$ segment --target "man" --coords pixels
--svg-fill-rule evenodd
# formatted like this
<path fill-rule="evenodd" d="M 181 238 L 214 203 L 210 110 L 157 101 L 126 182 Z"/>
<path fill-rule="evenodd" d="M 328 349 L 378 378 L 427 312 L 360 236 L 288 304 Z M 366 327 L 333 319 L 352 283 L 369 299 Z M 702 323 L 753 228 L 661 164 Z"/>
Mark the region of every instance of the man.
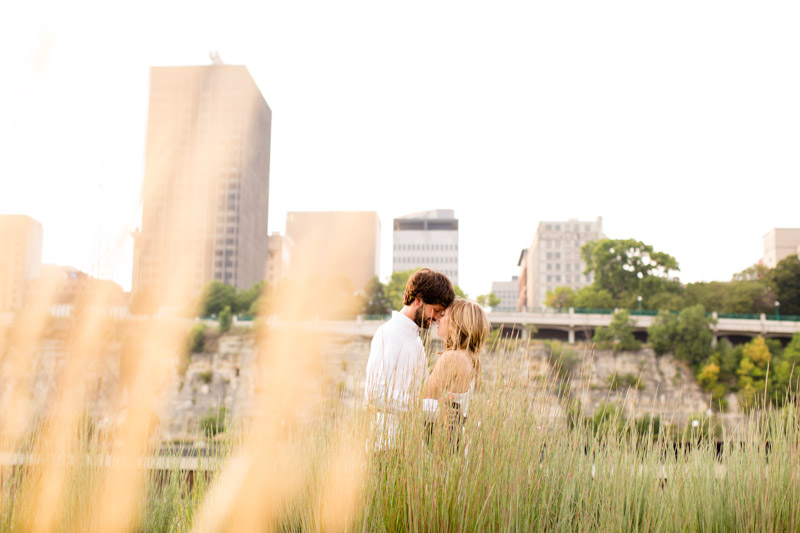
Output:
<path fill-rule="evenodd" d="M 407 283 L 403 297 L 404 306 L 399 312 L 394 311 L 391 319 L 380 327 L 373 338 L 366 370 L 365 399 L 368 406 L 377 410 L 378 429 L 383 433 L 378 448 L 390 446 L 395 442 L 398 422 L 396 415 L 405 411 L 417 399 L 425 377 L 427 367 L 425 351 L 419 335 L 422 328 L 428 329 L 432 322 L 436 322 L 444 310 L 452 304 L 455 294 L 451 283 L 447 277 L 426 267 L 412 274 Z"/>

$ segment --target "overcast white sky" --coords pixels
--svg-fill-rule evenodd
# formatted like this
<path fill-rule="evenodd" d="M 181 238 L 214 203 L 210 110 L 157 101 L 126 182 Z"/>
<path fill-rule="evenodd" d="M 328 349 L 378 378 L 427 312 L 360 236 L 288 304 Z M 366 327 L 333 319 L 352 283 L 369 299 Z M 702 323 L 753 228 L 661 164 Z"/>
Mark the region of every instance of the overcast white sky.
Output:
<path fill-rule="evenodd" d="M 488 292 L 491 282 L 514 276 L 520 248 L 529 246 L 539 220 L 602 219 L 609 238 L 637 238 L 677 257 L 683 281 L 726 280 L 762 257 L 762 236 L 773 227 L 800 227 L 800 6 L 797 2 L 675 1 L 591 2 L 224 2 L 131 2 L 121 9 L 116 2 L 16 2 L 1 9 L 0 46 L 4 53 L 0 109 L 0 213 L 25 213 L 44 224 L 44 260 L 92 271 L 97 241 L 114 256 L 103 272 L 130 289 L 132 242 L 127 233 L 139 223 L 139 191 L 142 180 L 150 65 L 208 64 L 208 50 L 217 50 L 227 64 L 246 64 L 273 111 L 269 230 L 283 232 L 287 210 L 376 210 L 383 224 L 381 276 L 391 273 L 391 218 L 436 207 L 454 209 L 460 221 L 460 282 L 471 296 Z"/>

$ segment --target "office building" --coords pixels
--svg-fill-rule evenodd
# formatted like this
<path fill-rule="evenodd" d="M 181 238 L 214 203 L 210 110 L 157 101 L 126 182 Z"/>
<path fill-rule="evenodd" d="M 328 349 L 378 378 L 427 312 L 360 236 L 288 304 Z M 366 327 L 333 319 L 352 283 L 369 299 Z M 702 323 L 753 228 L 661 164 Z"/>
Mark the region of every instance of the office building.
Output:
<path fill-rule="evenodd" d="M 443 273 L 450 279 L 453 284 L 458 284 L 459 275 L 458 250 L 458 222 L 452 209 L 438 209 L 395 218 L 393 222 L 393 271 L 395 272 L 427 267 Z"/>
<path fill-rule="evenodd" d="M 12 311 L 20 309 L 24 304 L 24 298 L 27 284 L 40 276 L 42 252 L 43 229 L 39 222 L 25 215 L 0 215 L 0 311 Z"/>
<path fill-rule="evenodd" d="M 546 293 L 560 286 L 570 287 L 576 291 L 592 283 L 592 275 L 584 273 L 586 265 L 581 256 L 581 248 L 584 244 L 603 238 L 602 227 L 602 218 L 598 217 L 595 222 L 573 220 L 553 222 L 540 222 L 531 246 L 520 262 L 524 262 L 526 281 L 525 311 L 536 311 L 544 307 Z"/>
<path fill-rule="evenodd" d="M 215 64 L 207 66 L 153 67 L 150 74 L 150 94 L 147 129 L 142 226 L 134 234 L 133 293 L 146 287 L 157 291 L 163 303 L 176 304 L 198 294 L 209 280 L 218 280 L 240 289 L 247 289 L 264 278 L 268 253 L 268 201 L 271 123 L 271 110 L 245 66 Z"/>
<path fill-rule="evenodd" d="M 287 212 L 286 235 L 293 244 L 290 269 L 292 275 L 301 277 L 308 276 L 331 279 L 345 279 L 354 291 L 362 290 L 371 278 L 379 275 L 380 221 L 376 212 L 354 211 L 341 211 L 337 212 Z"/>
<path fill-rule="evenodd" d="M 497 281 L 493 282 L 491 292 L 500 300 L 499 304 L 493 307 L 493 311 L 512 312 L 517 310 L 519 295 L 519 276 L 513 276 L 511 281 Z"/>
<path fill-rule="evenodd" d="M 273 285 L 290 273 L 291 253 L 293 246 L 291 238 L 278 232 L 273 232 L 269 238 L 268 246 L 269 252 L 267 265 L 266 282 Z"/>
<path fill-rule="evenodd" d="M 764 252 L 762 264 L 769 268 L 775 268 L 780 261 L 791 255 L 796 255 L 800 254 L 800 228 L 791 229 L 787 228 L 775 228 L 766 233 L 763 238 Z"/>

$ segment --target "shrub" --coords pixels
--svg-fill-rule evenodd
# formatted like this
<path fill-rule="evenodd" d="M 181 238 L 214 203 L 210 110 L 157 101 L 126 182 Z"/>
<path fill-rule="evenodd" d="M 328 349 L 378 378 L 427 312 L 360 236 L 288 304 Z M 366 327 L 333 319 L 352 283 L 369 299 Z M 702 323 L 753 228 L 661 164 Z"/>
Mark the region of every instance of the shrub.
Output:
<path fill-rule="evenodd" d="M 203 351 L 205 338 L 205 332 L 206 326 L 202 323 L 195 323 L 192 327 L 189 333 L 189 353 L 199 353 Z"/>
<path fill-rule="evenodd" d="M 198 379 L 205 384 L 209 384 L 212 382 L 213 378 L 213 371 L 209 370 L 208 371 L 202 372 L 198 374 Z"/>
<path fill-rule="evenodd" d="M 636 390 L 644 390 L 644 385 L 639 378 L 632 374 L 628 373 L 621 375 L 615 374 L 608 376 L 606 381 L 611 391 L 615 391 L 622 387 L 623 389 L 632 388 Z"/>
<path fill-rule="evenodd" d="M 229 331 L 232 325 L 232 319 L 233 317 L 230 306 L 226 306 L 219 314 L 219 329 L 220 333 L 224 333 Z"/>
<path fill-rule="evenodd" d="M 201 418 L 199 424 L 203 435 L 210 438 L 225 431 L 228 423 L 228 409 L 225 407 L 221 407 L 216 410 L 209 410 L 206 415 Z"/>

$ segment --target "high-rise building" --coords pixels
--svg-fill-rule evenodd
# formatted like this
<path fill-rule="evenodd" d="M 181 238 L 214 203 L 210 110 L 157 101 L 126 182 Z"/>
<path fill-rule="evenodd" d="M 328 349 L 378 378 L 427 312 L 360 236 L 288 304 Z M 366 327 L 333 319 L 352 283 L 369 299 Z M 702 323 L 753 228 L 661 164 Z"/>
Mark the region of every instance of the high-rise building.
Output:
<path fill-rule="evenodd" d="M 291 253 L 293 246 L 291 238 L 278 232 L 274 232 L 270 235 L 268 244 L 269 252 L 267 267 L 266 281 L 271 284 L 274 284 L 289 273 L 291 262 Z"/>
<path fill-rule="evenodd" d="M 304 276 L 314 276 L 322 278 L 346 278 L 354 291 L 362 290 L 371 278 L 379 275 L 380 221 L 376 212 L 356 211 L 341 211 L 339 212 L 287 212 L 286 235 L 293 244 L 290 269 L 291 275 Z"/>
<path fill-rule="evenodd" d="M 764 250 L 764 255 L 762 260 L 762 264 L 769 268 L 775 268 L 780 261 L 791 255 L 796 255 L 800 254 L 800 228 L 775 228 L 766 233 L 763 238 Z"/>
<path fill-rule="evenodd" d="M 264 279 L 268 254 L 268 201 L 271 123 L 271 110 L 245 66 L 215 64 L 207 66 L 153 67 L 150 74 L 150 89 L 141 231 L 134 232 L 133 292 L 149 286 L 167 303 L 177 303 L 200 292 L 209 280 L 218 280 L 243 290 Z"/>
<path fill-rule="evenodd" d="M 573 220 L 554 222 L 540 222 L 531 246 L 523 259 L 527 275 L 525 304 L 528 311 L 534 311 L 543 307 L 546 293 L 558 287 L 563 286 L 578 290 L 592 283 L 592 275 L 584 273 L 586 265 L 581 256 L 581 247 L 588 242 L 603 238 L 602 227 L 602 217 L 593 222 Z"/>
<path fill-rule="evenodd" d="M 453 284 L 458 284 L 459 269 L 458 258 L 458 222 L 452 209 L 438 209 L 395 218 L 393 222 L 393 271 L 395 272 L 427 267 L 443 273 L 450 279 Z"/>
<path fill-rule="evenodd" d="M 519 295 L 519 280 L 518 276 L 512 276 L 512 281 L 497 281 L 493 282 L 491 292 L 500 300 L 499 304 L 493 307 L 494 311 L 512 312 L 517 310 Z"/>
<path fill-rule="evenodd" d="M 19 309 L 23 306 L 26 286 L 31 280 L 39 277 L 41 268 L 43 229 L 39 222 L 25 215 L 0 215 L 0 311 L 11 311 Z"/>

